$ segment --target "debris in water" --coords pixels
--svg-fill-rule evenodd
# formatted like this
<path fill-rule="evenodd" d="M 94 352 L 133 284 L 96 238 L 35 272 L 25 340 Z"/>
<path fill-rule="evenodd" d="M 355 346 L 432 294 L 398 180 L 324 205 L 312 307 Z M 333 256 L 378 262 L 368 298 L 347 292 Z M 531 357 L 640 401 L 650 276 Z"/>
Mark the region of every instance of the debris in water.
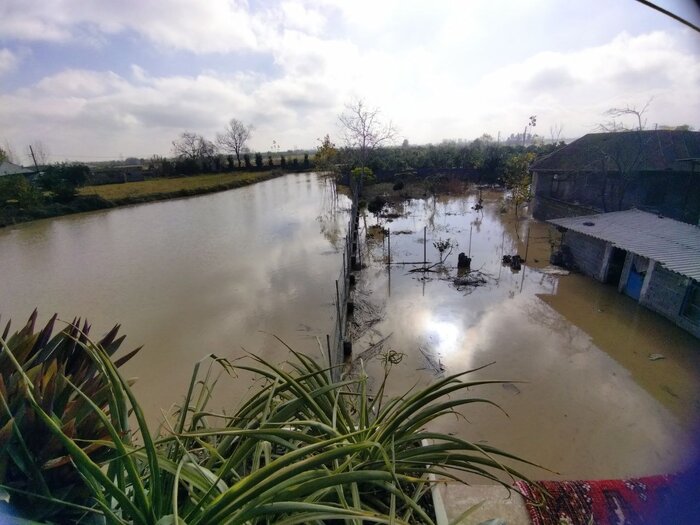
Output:
<path fill-rule="evenodd" d="M 521 268 L 521 264 L 525 261 L 519 255 L 515 254 L 516 255 L 503 255 L 502 260 L 502 264 L 510 267 L 512 271 L 519 271 Z"/>
<path fill-rule="evenodd" d="M 501 387 L 517 395 L 521 393 L 521 391 L 517 386 L 512 383 L 503 383 Z"/>
<path fill-rule="evenodd" d="M 435 375 L 439 375 L 445 372 L 445 368 L 441 361 L 439 357 L 432 352 L 424 350 L 423 347 L 419 347 L 419 350 L 424 357 L 428 365 L 428 368 L 432 370 Z"/>
<path fill-rule="evenodd" d="M 549 265 L 545 267 L 538 270 L 540 272 L 549 275 L 569 275 L 570 271 L 553 265 Z"/>
<path fill-rule="evenodd" d="M 654 361 L 665 359 L 665 356 L 661 354 L 657 353 L 652 353 L 654 354 L 649 354 L 649 360 Z"/>

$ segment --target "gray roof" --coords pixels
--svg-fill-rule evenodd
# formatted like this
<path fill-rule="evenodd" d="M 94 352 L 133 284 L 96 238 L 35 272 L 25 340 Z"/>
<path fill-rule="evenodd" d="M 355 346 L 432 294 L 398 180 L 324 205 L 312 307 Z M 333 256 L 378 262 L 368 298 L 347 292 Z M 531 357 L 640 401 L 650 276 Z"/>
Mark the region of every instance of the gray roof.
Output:
<path fill-rule="evenodd" d="M 2 161 L 0 164 L 0 176 L 5 176 L 17 174 L 29 174 L 34 173 L 34 171 L 12 163 L 8 161 Z"/>
<path fill-rule="evenodd" d="M 558 172 L 601 171 L 616 172 L 621 169 L 629 172 L 690 171 L 693 165 L 688 160 L 700 157 L 700 132 L 673 130 L 645 130 L 588 134 L 540 159 L 531 165 L 531 170 L 544 172 L 551 171 Z"/>
<path fill-rule="evenodd" d="M 654 214 L 633 209 L 624 211 L 556 219 L 547 221 L 555 225 L 612 243 L 613 246 L 656 261 L 664 267 L 672 271 L 700 282 L 700 227 L 667 218 L 662 218 Z"/>

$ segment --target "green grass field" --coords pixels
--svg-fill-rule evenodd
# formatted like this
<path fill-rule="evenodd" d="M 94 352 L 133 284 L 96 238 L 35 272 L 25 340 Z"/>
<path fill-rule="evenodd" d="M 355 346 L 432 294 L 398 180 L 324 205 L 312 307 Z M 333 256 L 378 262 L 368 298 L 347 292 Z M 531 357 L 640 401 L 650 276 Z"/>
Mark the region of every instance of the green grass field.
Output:
<path fill-rule="evenodd" d="M 160 196 L 182 192 L 190 192 L 195 193 L 199 191 L 205 192 L 214 188 L 231 186 L 230 187 L 242 186 L 272 177 L 272 173 L 268 171 L 252 172 L 213 174 L 176 178 L 167 178 L 153 179 L 145 181 L 82 187 L 80 191 L 80 195 L 97 195 L 111 202 L 117 202 L 124 200 L 146 198 L 156 195 Z"/>

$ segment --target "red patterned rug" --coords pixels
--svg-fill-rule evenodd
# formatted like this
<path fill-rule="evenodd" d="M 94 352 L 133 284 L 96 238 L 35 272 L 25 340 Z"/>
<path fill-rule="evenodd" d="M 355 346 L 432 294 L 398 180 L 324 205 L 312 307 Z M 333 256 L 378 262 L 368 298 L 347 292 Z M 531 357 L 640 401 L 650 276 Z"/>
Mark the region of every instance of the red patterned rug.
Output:
<path fill-rule="evenodd" d="M 654 476 L 636 479 L 588 481 L 542 481 L 537 483 L 550 494 L 544 494 L 535 484 L 521 481 L 516 482 L 516 486 L 526 498 L 526 506 L 533 525 L 656 525 L 659 510 L 671 501 L 671 488 L 672 476 Z"/>

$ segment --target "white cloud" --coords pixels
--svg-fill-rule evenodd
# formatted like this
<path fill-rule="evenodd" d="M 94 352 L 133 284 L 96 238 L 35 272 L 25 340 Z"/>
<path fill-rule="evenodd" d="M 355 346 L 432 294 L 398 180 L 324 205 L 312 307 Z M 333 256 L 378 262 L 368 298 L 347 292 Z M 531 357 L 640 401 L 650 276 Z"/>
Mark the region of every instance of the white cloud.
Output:
<path fill-rule="evenodd" d="M 315 145 L 315 139 L 328 133 L 338 138 L 337 117 L 348 99 L 363 96 L 369 105 L 381 107 L 384 118 L 391 119 L 412 143 L 439 141 L 444 138 L 473 138 L 484 132 L 508 134 L 521 131 L 529 115 L 537 114 L 540 134 L 556 123 L 563 123 L 567 137 L 588 133 L 607 107 L 643 103 L 653 95 L 649 123 L 680 124 L 700 115 L 700 60 L 684 32 L 651 31 L 633 36 L 617 29 L 604 38 L 595 32 L 603 19 L 620 19 L 596 3 L 599 9 L 539 0 L 531 5 L 510 4 L 505 18 L 501 2 L 482 1 L 432 4 L 398 1 L 289 0 L 256 8 L 240 0 L 213 0 L 195 3 L 187 0 L 140 1 L 76 0 L 25 1 L 5 0 L 0 8 L 0 39 L 72 41 L 86 39 L 108 46 L 112 33 L 136 33 L 155 45 L 144 50 L 152 57 L 167 48 L 170 59 L 181 50 L 206 54 L 208 70 L 188 75 L 175 73 L 155 75 L 145 70 L 137 57 L 128 57 L 134 64 L 121 75 L 110 71 L 109 49 L 104 50 L 105 71 L 67 68 L 13 92 L 0 93 L 0 120 L 11 123 L 8 132 L 19 141 L 44 140 L 55 153 L 105 155 L 167 153 L 172 139 L 186 128 L 213 137 L 232 116 L 255 124 L 253 146 L 265 151 L 274 139 L 285 147 Z M 581 20 L 575 31 L 561 38 L 562 30 L 551 19 Z M 275 64 L 272 70 L 255 67 L 258 55 Z M 226 72 L 211 65 L 218 57 L 232 69 Z M 248 68 L 235 69 L 239 56 Z M 591 11 L 590 17 L 580 17 L 581 11 Z M 4 56 L 0 50 L 0 73 Z"/>
<path fill-rule="evenodd" d="M 18 56 L 8 49 L 4 48 L 0 48 L 0 76 L 9 72 L 14 69 L 17 65 L 19 61 Z"/>
<path fill-rule="evenodd" d="M 261 43 L 255 28 L 261 28 L 260 22 L 251 15 L 246 3 L 236 0 L 210 0 L 194 3 L 188 0 L 163 0 L 159 1 L 121 0 L 117 2 L 109 0 L 95 0 L 88 2 L 77 0 L 5 0 L 0 10 L 0 38 L 9 38 L 32 41 L 52 41 L 63 42 L 102 33 L 107 35 L 129 30 L 140 34 L 158 45 L 201 53 L 208 52 L 224 52 L 242 49 L 256 49 Z"/>

